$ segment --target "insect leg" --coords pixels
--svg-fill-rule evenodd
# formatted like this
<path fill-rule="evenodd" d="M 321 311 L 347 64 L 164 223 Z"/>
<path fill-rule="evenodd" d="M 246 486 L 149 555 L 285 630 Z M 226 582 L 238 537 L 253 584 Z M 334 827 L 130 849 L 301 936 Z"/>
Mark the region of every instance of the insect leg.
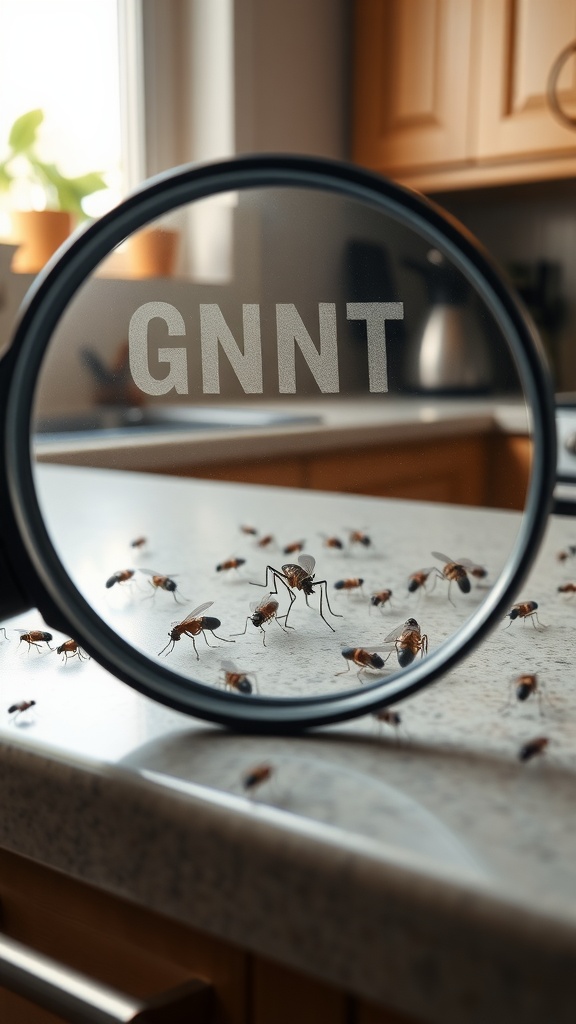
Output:
<path fill-rule="evenodd" d="M 328 608 L 331 614 L 336 617 L 344 617 L 339 613 L 334 613 L 329 602 L 326 580 L 316 581 L 314 585 L 319 587 L 319 612 L 321 617 L 333 632 L 335 629 L 327 621 L 323 613 L 323 592 L 324 594 Z"/>
<path fill-rule="evenodd" d="M 253 585 L 255 585 L 263 587 L 267 587 L 271 593 L 278 594 L 277 587 L 277 577 L 283 575 L 273 568 L 275 567 L 268 565 L 266 567 L 266 574 L 265 581 L 262 585 L 251 580 L 249 582 Z M 275 589 L 271 590 L 268 584 L 270 572 L 274 580 L 274 588 Z"/>
<path fill-rule="evenodd" d="M 289 588 L 287 584 L 285 584 L 288 590 L 289 595 L 290 599 L 290 605 L 288 611 L 285 616 L 283 616 L 285 623 L 286 628 L 294 628 L 292 627 L 288 627 L 287 620 L 295 600 L 296 600 L 296 594 Z"/>
<path fill-rule="evenodd" d="M 171 639 L 170 639 L 163 649 L 158 653 L 158 656 L 162 655 L 165 650 L 172 645 L 170 651 L 167 652 L 171 654 L 171 650 L 173 650 L 175 643 L 176 642 Z"/>
<path fill-rule="evenodd" d="M 248 621 L 251 621 L 251 616 L 246 617 L 245 630 L 237 634 L 233 634 L 232 636 L 236 636 L 245 635 L 247 630 L 247 625 Z M 260 584 L 255 584 L 258 585 Z"/>
<path fill-rule="evenodd" d="M 327 582 L 326 580 L 316 581 L 315 586 L 320 586 L 320 594 L 322 597 L 322 586 L 323 584 L 325 596 L 328 609 L 333 616 L 338 617 L 343 617 L 342 613 L 334 613 L 330 605 L 328 595 Z"/>
<path fill-rule="evenodd" d="M 235 640 L 221 637 L 213 631 L 211 631 L 213 636 L 217 638 L 226 642 L 235 642 Z M 214 645 L 210 645 L 207 639 L 206 632 L 205 630 L 202 630 L 206 642 L 209 647 L 211 647 Z"/>
<path fill-rule="evenodd" d="M 295 628 L 296 627 L 288 626 L 282 626 L 280 620 L 281 619 L 286 619 L 288 615 L 284 615 L 279 617 L 275 615 L 275 620 L 283 631 L 286 632 L 290 629 L 294 630 Z"/>
<path fill-rule="evenodd" d="M 350 671 L 350 666 L 349 661 L 346 661 L 346 665 L 345 669 L 338 672 L 333 675 L 338 676 Z"/>

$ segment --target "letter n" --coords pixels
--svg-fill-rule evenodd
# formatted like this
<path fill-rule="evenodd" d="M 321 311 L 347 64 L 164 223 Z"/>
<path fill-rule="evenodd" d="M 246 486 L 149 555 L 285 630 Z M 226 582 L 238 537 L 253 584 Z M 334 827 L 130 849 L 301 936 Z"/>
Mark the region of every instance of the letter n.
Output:
<path fill-rule="evenodd" d="M 279 387 L 279 393 L 296 393 L 296 378 L 295 349 L 297 343 L 312 374 L 322 393 L 337 393 L 339 389 L 338 355 L 337 344 L 336 309 L 334 303 L 319 303 L 319 328 L 320 348 L 319 352 L 312 340 L 294 304 L 276 304 Z"/>
<path fill-rule="evenodd" d="M 220 394 L 219 355 L 219 344 L 225 353 L 245 393 L 250 394 L 262 393 L 263 389 L 260 319 L 259 304 L 243 304 L 243 330 L 244 352 L 240 350 L 217 304 L 200 304 L 201 343 L 202 357 L 203 390 L 205 394 Z"/>

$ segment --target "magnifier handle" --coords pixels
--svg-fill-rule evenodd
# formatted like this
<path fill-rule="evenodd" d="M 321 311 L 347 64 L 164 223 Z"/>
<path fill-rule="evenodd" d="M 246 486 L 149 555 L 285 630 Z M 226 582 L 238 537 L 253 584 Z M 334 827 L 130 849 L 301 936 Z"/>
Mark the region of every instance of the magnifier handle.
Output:
<path fill-rule="evenodd" d="M 6 936 L 0 936 L 0 985 L 48 1011 L 56 1014 L 71 1024 L 182 1024 L 208 1024 L 212 1019 L 213 990 L 207 983 L 197 980 L 172 988 L 149 1000 L 143 1001 L 120 992 L 53 960 Z"/>

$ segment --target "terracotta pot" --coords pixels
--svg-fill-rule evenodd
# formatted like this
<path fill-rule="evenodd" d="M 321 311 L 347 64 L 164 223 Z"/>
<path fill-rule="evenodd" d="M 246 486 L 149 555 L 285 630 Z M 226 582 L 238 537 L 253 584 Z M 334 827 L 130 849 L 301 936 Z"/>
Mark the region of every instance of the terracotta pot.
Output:
<path fill-rule="evenodd" d="M 140 231 L 129 239 L 128 248 L 129 270 L 134 277 L 140 278 L 171 277 L 175 272 L 178 253 L 179 232 L 162 228 L 151 228 Z"/>
<path fill-rule="evenodd" d="M 72 229 L 72 215 L 66 211 L 17 211 L 11 214 L 13 239 L 20 245 L 12 260 L 12 271 L 18 273 L 38 273 L 48 260 L 70 234 Z"/>

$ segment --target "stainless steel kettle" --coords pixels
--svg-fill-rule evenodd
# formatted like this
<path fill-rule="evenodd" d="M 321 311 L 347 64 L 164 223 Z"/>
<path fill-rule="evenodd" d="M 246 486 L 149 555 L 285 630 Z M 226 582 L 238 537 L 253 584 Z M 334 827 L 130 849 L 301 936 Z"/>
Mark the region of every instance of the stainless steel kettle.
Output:
<path fill-rule="evenodd" d="M 493 370 L 488 354 L 488 347 L 471 304 L 469 284 L 461 274 L 457 274 L 438 250 L 432 248 L 427 254 L 427 262 L 423 264 L 409 258 L 404 264 L 424 277 L 427 289 L 428 303 L 423 321 L 412 338 L 408 338 L 404 371 L 405 385 L 414 391 L 441 394 L 452 393 L 483 393 L 493 384 Z"/>

